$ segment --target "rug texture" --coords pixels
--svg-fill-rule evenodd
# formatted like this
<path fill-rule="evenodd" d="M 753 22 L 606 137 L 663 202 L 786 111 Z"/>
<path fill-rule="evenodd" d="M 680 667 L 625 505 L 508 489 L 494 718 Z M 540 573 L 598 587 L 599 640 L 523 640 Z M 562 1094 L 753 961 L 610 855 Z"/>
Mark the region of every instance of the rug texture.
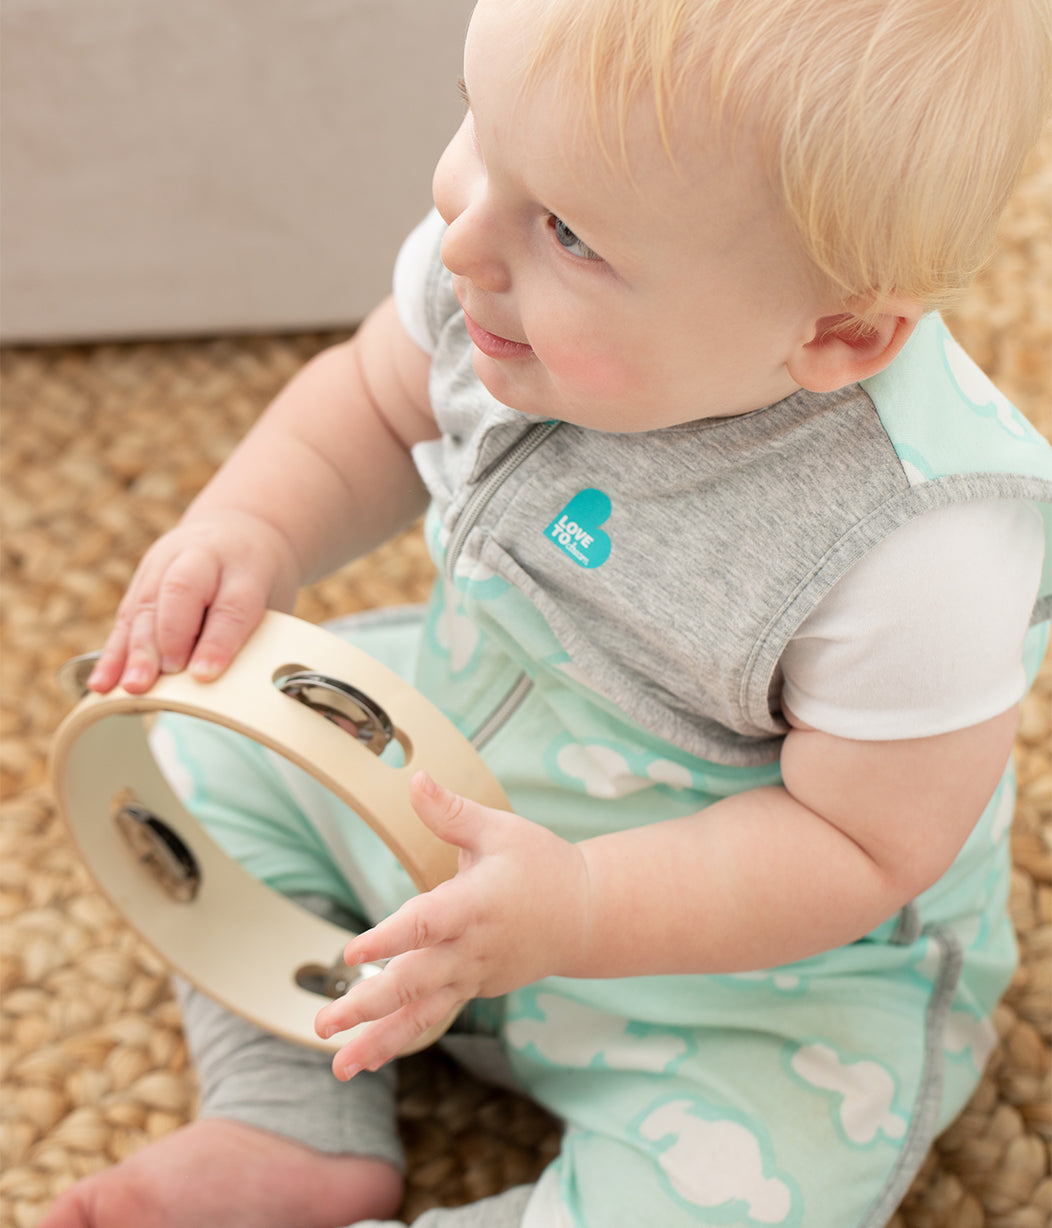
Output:
<path fill-rule="evenodd" d="M 50 737 L 70 703 L 55 685 L 55 670 L 66 658 L 99 646 L 138 556 L 170 525 L 284 381 L 332 336 L 306 335 L 8 350 L 3 356 L 3 710 L 0 899 L 3 926 L 0 1136 L 0 1227 L 33 1228 L 56 1194 L 79 1177 L 110 1165 L 191 1118 L 196 1089 L 163 967 L 99 895 L 64 834 L 47 787 L 45 763 Z M 1021 791 L 1013 833 L 1014 875 L 1011 908 L 1023 955 L 1020 969 L 995 1020 L 999 1039 L 981 1086 L 960 1119 L 938 1140 L 894 1222 L 895 1228 L 1047 1228 L 1052 1217 L 1050 1049 L 1052 1038 L 1052 666 L 1048 663 L 1024 707 L 1016 750 Z M 399 1110 L 412 1164 L 404 1214 L 410 1221 L 428 1206 L 465 1203 L 535 1177 L 558 1149 L 558 1125 L 527 1102 L 475 1082 L 432 1052 L 403 1063 Z M 955 333 L 1002 388 L 1052 439 L 1052 138 L 1036 154 L 1003 222 L 997 256 L 949 321 Z M 314 622 L 358 609 L 424 598 L 432 571 L 417 529 L 303 594 L 297 613 Z"/>

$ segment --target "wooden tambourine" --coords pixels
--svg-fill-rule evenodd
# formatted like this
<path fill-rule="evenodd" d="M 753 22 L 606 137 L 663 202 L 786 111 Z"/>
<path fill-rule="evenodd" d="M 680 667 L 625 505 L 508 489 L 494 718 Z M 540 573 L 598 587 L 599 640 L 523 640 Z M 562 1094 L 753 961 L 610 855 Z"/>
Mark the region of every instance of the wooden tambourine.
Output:
<path fill-rule="evenodd" d="M 302 768 L 353 809 L 391 849 L 421 892 L 454 875 L 458 852 L 427 829 L 413 811 L 408 797 L 411 775 L 422 768 L 460 794 L 496 808 L 509 809 L 507 796 L 469 743 L 439 711 L 391 670 L 321 627 L 271 611 L 220 679 L 201 684 L 186 673 L 162 676 L 146 694 L 134 695 L 119 688 L 104 696 L 83 690 L 91 656 L 68 664 L 65 683 L 83 697 L 58 729 L 52 749 L 51 776 L 58 806 L 90 871 L 108 898 L 163 959 L 207 995 L 266 1030 L 314 1048 L 333 1051 L 348 1040 L 347 1031 L 324 1041 L 315 1034 L 312 1020 L 326 999 L 340 996 L 358 978 L 378 970 L 376 964 L 348 970 L 341 957 L 349 933 L 268 889 L 227 856 L 182 805 L 155 763 L 146 738 L 148 717 L 162 711 L 183 713 L 226 726 L 275 751 Z M 400 744 L 398 767 L 378 757 L 391 740 Z M 422 1037 L 407 1053 L 433 1042 L 449 1025 L 451 1018 Z"/>

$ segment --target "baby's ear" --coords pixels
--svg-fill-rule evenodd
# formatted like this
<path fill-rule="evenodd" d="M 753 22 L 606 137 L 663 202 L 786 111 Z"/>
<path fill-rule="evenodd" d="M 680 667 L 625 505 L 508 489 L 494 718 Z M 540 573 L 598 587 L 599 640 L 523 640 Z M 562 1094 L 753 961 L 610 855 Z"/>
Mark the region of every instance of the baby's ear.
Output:
<path fill-rule="evenodd" d="M 882 302 L 883 311 L 869 319 L 849 311 L 821 317 L 814 322 L 812 336 L 798 345 L 786 365 L 791 376 L 802 388 L 817 392 L 833 391 L 874 375 L 888 365 L 897 355 L 912 333 L 923 312 L 918 305 L 895 299 Z"/>

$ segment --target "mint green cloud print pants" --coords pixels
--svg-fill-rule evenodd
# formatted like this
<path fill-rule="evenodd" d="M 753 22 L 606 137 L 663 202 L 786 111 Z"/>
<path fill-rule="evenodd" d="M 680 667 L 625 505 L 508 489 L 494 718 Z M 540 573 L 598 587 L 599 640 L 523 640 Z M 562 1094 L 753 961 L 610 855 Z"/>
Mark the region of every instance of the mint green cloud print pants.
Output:
<path fill-rule="evenodd" d="M 450 1043 L 460 1053 L 473 1048 L 566 1124 L 561 1151 L 536 1184 L 463 1208 L 427 1212 L 417 1228 L 685 1228 L 700 1225 L 795 1228 L 879 1228 L 890 1219 L 935 1136 L 964 1105 L 996 1040 L 989 1017 L 1015 966 L 1014 942 L 1005 907 L 1009 868 L 1007 836 L 1015 795 L 1007 776 L 951 871 L 935 887 L 862 941 L 791 966 L 739 975 L 646 977 L 618 980 L 547 979 L 499 999 L 469 1004 Z M 302 896 L 352 926 L 376 920 L 399 906 L 414 890 L 398 863 L 362 822 L 307 776 L 279 757 L 215 725 L 165 716 L 154 735 L 158 757 L 191 809 L 226 850 L 279 892 Z M 483 753 L 521 814 L 552 825 L 568 838 L 693 812 L 726 793 L 776 779 L 776 769 L 730 769 L 692 759 L 539 671 L 504 724 L 489 731 Z M 190 1044 L 202 1078 L 204 1114 L 233 1117 L 329 1151 L 361 1151 L 401 1163 L 390 1071 L 337 1084 L 324 1056 L 263 1034 L 184 987 L 182 997 Z M 450 715 L 467 727 L 478 690 L 506 695 L 519 670 L 485 637 L 454 665 L 434 649 L 440 607 L 349 620 L 340 630 L 373 655 L 437 695 L 448 685 Z"/>

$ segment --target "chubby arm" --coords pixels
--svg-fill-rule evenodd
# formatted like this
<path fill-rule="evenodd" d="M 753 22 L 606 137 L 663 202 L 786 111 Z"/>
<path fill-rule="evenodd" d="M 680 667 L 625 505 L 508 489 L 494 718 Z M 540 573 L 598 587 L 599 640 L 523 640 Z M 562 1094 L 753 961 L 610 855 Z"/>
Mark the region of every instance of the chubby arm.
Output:
<path fill-rule="evenodd" d="M 414 442 L 437 435 L 426 389 L 430 360 L 405 334 L 390 298 L 374 311 L 350 341 L 324 351 L 304 367 L 280 393 L 172 531 L 158 540 L 142 559 L 118 611 L 117 620 L 89 685 L 104 692 L 120 681 L 131 691 L 148 690 L 161 670 L 172 672 L 187 666 L 203 681 L 221 674 L 268 607 L 290 610 L 299 587 L 379 544 L 424 509 L 426 496 L 409 454 Z"/>
<path fill-rule="evenodd" d="M 592 840 L 580 846 L 591 886 L 589 915 L 582 960 L 591 976 L 690 971 L 712 973 L 752 970 L 791 962 L 861 938 L 938 880 L 957 855 L 993 793 L 1010 753 L 1018 716 L 1015 708 L 979 725 L 939 736 L 899 741 L 859 742 L 797 726 L 787 735 L 782 754 L 783 787 L 762 788 L 727 798 L 695 816 Z"/>
<path fill-rule="evenodd" d="M 392 958 L 383 975 L 369 978 L 318 1014 L 318 1030 L 323 1036 L 371 1019 L 337 1055 L 333 1066 L 340 1078 L 381 1064 L 471 996 L 495 996 L 548 975 L 606 977 L 683 973 L 730 973 L 778 966 L 857 940 L 941 877 L 963 845 L 995 788 L 1010 754 L 1018 713 L 1014 708 L 984 723 L 956 732 L 909 741 L 857 742 L 796 726 L 785 739 L 782 756 L 784 787 L 761 788 L 724 799 L 697 814 L 570 844 L 528 820 L 468 803 L 418 776 L 413 785 L 413 803 L 426 824 L 461 850 L 457 877 L 414 900 L 347 947 L 347 962 Z"/>

